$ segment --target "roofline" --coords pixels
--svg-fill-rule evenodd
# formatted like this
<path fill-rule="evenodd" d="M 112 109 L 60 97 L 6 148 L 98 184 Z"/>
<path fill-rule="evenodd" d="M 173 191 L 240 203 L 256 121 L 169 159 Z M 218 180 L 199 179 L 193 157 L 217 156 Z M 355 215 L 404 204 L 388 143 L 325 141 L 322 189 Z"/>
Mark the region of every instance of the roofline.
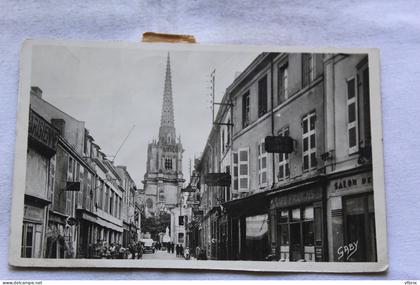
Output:
<path fill-rule="evenodd" d="M 80 122 L 85 124 L 86 122 L 84 121 L 78 120 L 71 115 L 62 110 L 57 107 L 53 105 L 49 102 L 44 99 L 39 97 L 35 95 L 29 95 L 32 96 L 40 100 L 57 110 L 65 114 L 75 120 L 75 121 Z"/>

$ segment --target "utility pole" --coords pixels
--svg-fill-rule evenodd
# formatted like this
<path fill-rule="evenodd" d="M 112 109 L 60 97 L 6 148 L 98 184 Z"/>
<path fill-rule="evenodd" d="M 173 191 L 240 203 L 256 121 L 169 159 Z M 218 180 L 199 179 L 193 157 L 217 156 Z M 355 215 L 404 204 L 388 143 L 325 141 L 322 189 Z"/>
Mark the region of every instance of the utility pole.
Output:
<path fill-rule="evenodd" d="M 216 70 L 214 69 L 211 73 L 211 83 L 212 95 L 211 93 L 212 99 L 211 101 L 212 105 L 212 124 L 214 124 L 214 109 L 215 103 L 214 105 L 215 99 L 215 74 Z"/>

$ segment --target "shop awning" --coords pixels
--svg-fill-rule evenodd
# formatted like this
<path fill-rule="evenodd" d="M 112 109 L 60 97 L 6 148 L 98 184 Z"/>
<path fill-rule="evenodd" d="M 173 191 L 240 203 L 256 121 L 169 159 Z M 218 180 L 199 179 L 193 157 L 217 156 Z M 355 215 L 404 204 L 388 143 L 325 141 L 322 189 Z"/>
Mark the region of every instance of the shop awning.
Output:
<path fill-rule="evenodd" d="M 87 214 L 88 213 L 83 213 L 82 215 L 82 219 L 98 224 L 102 226 L 119 232 L 123 232 L 123 227 L 121 226 L 119 226 L 104 220 L 98 217 L 97 218 Z"/>
<path fill-rule="evenodd" d="M 268 214 L 264 214 L 260 215 L 247 217 L 245 220 L 246 224 L 246 239 L 249 239 L 258 240 L 264 237 L 264 236 L 268 231 Z"/>
<path fill-rule="evenodd" d="M 261 192 L 246 197 L 244 198 L 232 200 L 227 202 L 222 205 L 231 216 L 248 216 L 262 214 L 267 213 L 269 204 L 266 196 L 267 192 Z"/>

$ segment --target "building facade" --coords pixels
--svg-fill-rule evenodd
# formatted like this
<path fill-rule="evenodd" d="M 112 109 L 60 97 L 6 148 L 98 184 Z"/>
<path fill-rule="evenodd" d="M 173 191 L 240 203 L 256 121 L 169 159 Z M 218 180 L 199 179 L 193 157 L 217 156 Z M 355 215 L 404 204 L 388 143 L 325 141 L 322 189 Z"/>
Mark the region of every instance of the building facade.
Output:
<path fill-rule="evenodd" d="M 124 230 L 123 235 L 123 246 L 127 247 L 134 241 L 138 240 L 138 235 L 137 231 L 140 227 L 139 213 L 139 209 L 135 205 L 137 193 L 136 185 L 134 181 L 131 177 L 125 166 L 117 166 L 117 170 L 121 178 L 122 178 L 121 185 L 123 197 L 122 212 L 123 226 Z"/>
<path fill-rule="evenodd" d="M 130 212 L 134 222 L 134 203 L 131 204 L 131 210 L 126 208 L 130 206 L 123 203 L 123 193 L 129 191 L 131 195 L 135 195 L 136 188 L 133 181 L 123 175 L 129 175 L 126 168 L 115 166 L 112 161 L 108 160 L 85 127 L 85 123 L 74 118 L 46 101 L 42 97 L 42 90 L 37 87 L 31 87 L 30 114 L 26 184 L 27 189 L 25 199 L 25 216 L 23 229 L 22 252 L 22 257 L 69 258 L 91 258 L 98 257 L 98 244 L 123 243 L 123 212 Z M 133 231 L 137 232 L 137 225 L 133 224 Z M 119 173 L 120 169 L 124 169 L 123 174 Z"/>
<path fill-rule="evenodd" d="M 201 193 L 203 198 L 200 207 L 205 212 L 201 224 L 201 245 L 206 246 L 208 258 L 222 259 L 298 261 L 314 262 L 327 261 L 375 261 L 376 257 L 370 136 L 368 59 L 366 55 L 353 55 L 262 53 L 241 73 L 227 89 L 222 101 L 224 107 L 219 109 L 197 169 L 200 174 Z M 230 173 L 231 183 L 227 187 L 220 184 L 209 186 L 208 173 Z"/>
<path fill-rule="evenodd" d="M 325 56 L 325 69 L 326 75 L 325 82 L 326 90 L 325 94 L 327 142 L 326 173 L 328 178 L 327 187 L 327 209 L 329 252 L 329 260 L 339 262 L 375 262 L 377 258 L 373 183 L 372 171 L 369 82 L 369 63 L 366 55 L 338 55 L 330 54 Z"/>
<path fill-rule="evenodd" d="M 26 183 L 24 205 L 24 217 L 22 229 L 22 239 L 21 256 L 31 258 L 43 258 L 47 245 L 46 234 L 48 227 L 48 211 L 53 199 L 54 179 L 54 157 L 57 151 L 58 137 L 58 132 L 54 127 L 31 108 L 29 114 L 28 140 L 27 161 Z M 31 92 L 37 92 L 40 91 L 36 89 Z"/>

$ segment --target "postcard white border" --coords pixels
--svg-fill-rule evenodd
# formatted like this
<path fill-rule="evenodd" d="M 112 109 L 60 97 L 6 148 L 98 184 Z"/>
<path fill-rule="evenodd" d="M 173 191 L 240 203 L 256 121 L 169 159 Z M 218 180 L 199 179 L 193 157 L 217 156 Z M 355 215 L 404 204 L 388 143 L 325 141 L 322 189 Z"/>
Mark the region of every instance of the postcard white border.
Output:
<path fill-rule="evenodd" d="M 155 43 L 133 43 L 117 41 L 96 42 L 90 41 L 40 40 L 26 40 L 22 46 L 20 64 L 20 72 L 15 153 L 9 245 L 9 265 L 19 267 L 84 268 L 146 268 L 163 269 L 226 270 L 268 272 L 328 272 L 345 273 L 356 272 L 361 273 L 386 271 L 388 267 L 386 217 L 383 153 L 382 119 L 380 89 L 380 72 L 379 49 L 349 48 L 319 48 L 299 47 L 227 45 L 187 44 Z M 372 140 L 373 181 L 377 247 L 377 262 L 346 263 L 340 262 L 277 262 L 255 261 L 215 261 L 211 260 L 190 262 L 181 260 L 119 260 L 97 259 L 60 259 L 26 258 L 20 257 L 22 222 L 23 218 L 26 168 L 27 140 L 27 134 L 29 111 L 29 99 L 32 64 L 32 47 L 39 45 L 68 46 L 78 47 L 131 49 L 146 50 L 203 51 L 248 52 L 323 53 L 339 53 L 368 54 L 369 58 Z"/>

